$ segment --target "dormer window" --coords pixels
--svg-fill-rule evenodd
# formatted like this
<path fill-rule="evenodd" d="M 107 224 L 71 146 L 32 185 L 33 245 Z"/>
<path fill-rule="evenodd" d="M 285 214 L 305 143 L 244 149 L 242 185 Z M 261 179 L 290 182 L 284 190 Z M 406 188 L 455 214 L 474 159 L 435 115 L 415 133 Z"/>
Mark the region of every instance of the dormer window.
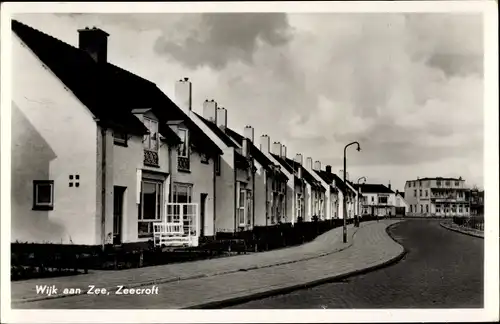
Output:
<path fill-rule="evenodd" d="M 178 133 L 179 136 L 182 142 L 179 147 L 178 152 L 178 156 L 181 157 L 185 158 L 189 157 L 189 134 L 187 129 L 179 128 Z"/>
<path fill-rule="evenodd" d="M 148 134 L 144 135 L 144 148 L 151 151 L 157 152 L 159 147 L 158 142 L 159 138 L 158 131 L 158 121 L 145 117 L 144 118 L 144 123 L 147 128 L 150 132 Z"/>
<path fill-rule="evenodd" d="M 123 146 L 127 146 L 127 143 L 128 137 L 126 133 L 117 131 L 115 131 L 113 132 L 114 140 L 114 144 L 117 145 Z"/>
<path fill-rule="evenodd" d="M 177 133 L 180 139 L 181 139 L 181 143 L 178 148 L 178 170 L 182 171 L 186 171 L 189 172 L 190 168 L 190 161 L 189 157 L 190 153 L 189 148 L 189 133 L 187 129 L 183 128 L 178 128 Z"/>

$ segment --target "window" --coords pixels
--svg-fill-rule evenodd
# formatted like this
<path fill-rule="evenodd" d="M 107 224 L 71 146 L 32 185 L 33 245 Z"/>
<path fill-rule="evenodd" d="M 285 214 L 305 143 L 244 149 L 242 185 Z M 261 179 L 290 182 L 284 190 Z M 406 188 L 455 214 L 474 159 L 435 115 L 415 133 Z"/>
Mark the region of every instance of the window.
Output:
<path fill-rule="evenodd" d="M 420 189 L 419 191 L 419 195 L 421 198 L 422 194 L 422 189 Z"/>
<path fill-rule="evenodd" d="M 139 206 L 138 225 L 138 233 L 139 237 L 146 237 L 152 235 L 153 227 L 153 222 L 161 220 L 162 208 L 163 194 L 162 190 L 163 186 L 162 182 L 151 180 L 143 180 L 141 188 L 141 198 Z"/>
<path fill-rule="evenodd" d="M 468 213 L 469 211 L 469 207 L 465 207 L 465 212 Z"/>
<path fill-rule="evenodd" d="M 238 220 L 239 226 L 245 226 L 246 222 L 245 218 L 246 208 L 246 190 L 244 189 L 240 189 L 238 203 Z"/>
<path fill-rule="evenodd" d="M 414 193 L 414 197 L 417 197 L 417 191 L 415 188 Z"/>
<path fill-rule="evenodd" d="M 378 203 L 381 204 L 387 204 L 388 200 L 388 197 L 378 197 Z"/>
<path fill-rule="evenodd" d="M 371 199 L 372 202 L 374 202 L 374 196 L 372 196 Z"/>
<path fill-rule="evenodd" d="M 423 213 L 423 205 L 420 205 L 420 212 Z"/>
<path fill-rule="evenodd" d="M 426 205 L 426 213 L 429 213 L 429 205 Z"/>
<path fill-rule="evenodd" d="M 144 123 L 147 128 L 150 132 L 148 134 L 144 135 L 144 148 L 151 151 L 158 151 L 158 122 L 154 120 L 145 117 L 144 119 Z"/>
<path fill-rule="evenodd" d="M 33 183 L 33 210 L 53 210 L 54 204 L 54 184 L 53 180 L 34 180 Z"/>
<path fill-rule="evenodd" d="M 221 173 L 221 156 L 219 155 L 218 154 L 215 160 L 215 169 L 216 175 L 220 175 Z"/>
<path fill-rule="evenodd" d="M 413 207 L 414 206 L 410 205 L 410 210 L 411 214 L 413 211 Z"/>
<path fill-rule="evenodd" d="M 437 186 L 441 186 L 441 181 L 439 180 L 436 181 Z"/>
<path fill-rule="evenodd" d="M 425 190 L 425 197 L 428 197 L 428 190 Z"/>
<path fill-rule="evenodd" d="M 455 181 L 455 186 L 458 187 L 459 187 L 459 181 Z"/>
<path fill-rule="evenodd" d="M 459 206 L 459 213 L 462 213 L 463 211 L 463 210 L 462 206 Z"/>
<path fill-rule="evenodd" d="M 450 186 L 450 181 L 446 181 L 445 184 L 446 186 Z"/>
<path fill-rule="evenodd" d="M 179 145 L 178 152 L 178 156 L 182 158 L 186 158 L 189 157 L 189 134 L 187 129 L 179 128 L 178 130 L 178 134 L 180 138 L 182 143 Z"/>
<path fill-rule="evenodd" d="M 297 218 L 299 217 L 303 217 L 302 212 L 302 199 L 301 194 L 296 194 L 296 210 Z"/>
<path fill-rule="evenodd" d="M 208 164 L 209 162 L 209 158 L 208 154 L 204 153 L 200 153 L 200 155 L 201 163 Z"/>
<path fill-rule="evenodd" d="M 441 209 L 440 208 L 436 206 L 436 213 L 440 213 L 441 211 Z"/>
<path fill-rule="evenodd" d="M 114 131 L 113 135 L 114 137 L 114 144 L 122 146 L 127 146 L 128 135 L 127 134 L 122 132 Z"/>
<path fill-rule="evenodd" d="M 192 203 L 192 196 L 193 188 L 192 184 L 180 183 L 174 183 L 172 189 L 172 202 L 182 204 L 187 204 Z M 181 215 L 180 206 L 174 205 L 167 215 L 167 222 L 181 223 L 181 218 L 180 220 Z M 183 219 L 182 221 L 185 225 L 189 224 L 189 220 L 187 217 L 192 214 L 193 211 L 191 206 L 187 205 L 183 205 L 182 210 Z"/>
<path fill-rule="evenodd" d="M 408 182 L 408 187 L 411 187 L 411 182 Z"/>

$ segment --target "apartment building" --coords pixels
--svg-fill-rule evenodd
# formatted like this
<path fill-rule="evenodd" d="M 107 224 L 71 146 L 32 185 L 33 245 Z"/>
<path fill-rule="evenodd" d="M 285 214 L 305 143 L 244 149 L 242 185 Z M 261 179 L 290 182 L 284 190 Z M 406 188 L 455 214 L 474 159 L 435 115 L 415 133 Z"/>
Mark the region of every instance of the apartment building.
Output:
<path fill-rule="evenodd" d="M 465 181 L 461 177 L 457 178 L 447 178 L 441 177 L 427 178 L 418 178 L 415 180 L 407 180 L 405 186 L 405 199 L 409 205 L 409 215 L 426 217 L 427 216 L 449 217 L 456 216 L 466 216 L 470 215 L 470 203 L 468 195 L 469 190 L 465 185 Z"/>

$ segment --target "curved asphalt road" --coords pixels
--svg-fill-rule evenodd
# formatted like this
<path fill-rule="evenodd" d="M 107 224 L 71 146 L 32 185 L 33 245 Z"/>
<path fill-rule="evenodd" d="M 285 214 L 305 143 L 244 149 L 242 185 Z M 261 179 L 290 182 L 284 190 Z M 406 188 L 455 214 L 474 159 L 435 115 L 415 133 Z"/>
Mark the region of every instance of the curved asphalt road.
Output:
<path fill-rule="evenodd" d="M 391 236 L 406 248 L 408 253 L 400 262 L 386 268 L 345 280 L 287 294 L 254 301 L 232 307 L 242 309 L 273 309 L 364 308 L 483 308 L 483 290 L 484 240 L 448 230 L 441 227 L 437 220 L 409 220 L 393 226 L 390 230 Z"/>

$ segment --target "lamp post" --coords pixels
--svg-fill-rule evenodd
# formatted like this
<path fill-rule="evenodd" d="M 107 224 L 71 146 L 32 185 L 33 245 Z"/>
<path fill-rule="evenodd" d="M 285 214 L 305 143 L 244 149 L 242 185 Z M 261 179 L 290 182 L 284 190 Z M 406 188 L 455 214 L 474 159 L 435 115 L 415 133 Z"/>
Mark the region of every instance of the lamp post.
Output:
<path fill-rule="evenodd" d="M 358 187 L 358 207 L 357 205 L 358 213 L 356 217 L 355 226 L 355 227 L 359 227 L 359 218 L 361 213 L 360 212 L 360 195 L 361 193 L 360 180 L 364 180 L 366 183 L 366 177 L 362 176 L 364 177 L 360 177 L 357 181 Z"/>
<path fill-rule="evenodd" d="M 344 147 L 343 168 L 343 180 L 346 187 L 347 188 L 346 177 L 346 151 L 349 146 L 356 144 L 357 146 L 357 151 L 361 151 L 360 144 L 356 141 L 348 144 Z M 346 219 L 347 215 L 346 206 L 346 198 L 344 195 L 343 204 L 343 243 L 347 243 L 347 226 Z"/>

